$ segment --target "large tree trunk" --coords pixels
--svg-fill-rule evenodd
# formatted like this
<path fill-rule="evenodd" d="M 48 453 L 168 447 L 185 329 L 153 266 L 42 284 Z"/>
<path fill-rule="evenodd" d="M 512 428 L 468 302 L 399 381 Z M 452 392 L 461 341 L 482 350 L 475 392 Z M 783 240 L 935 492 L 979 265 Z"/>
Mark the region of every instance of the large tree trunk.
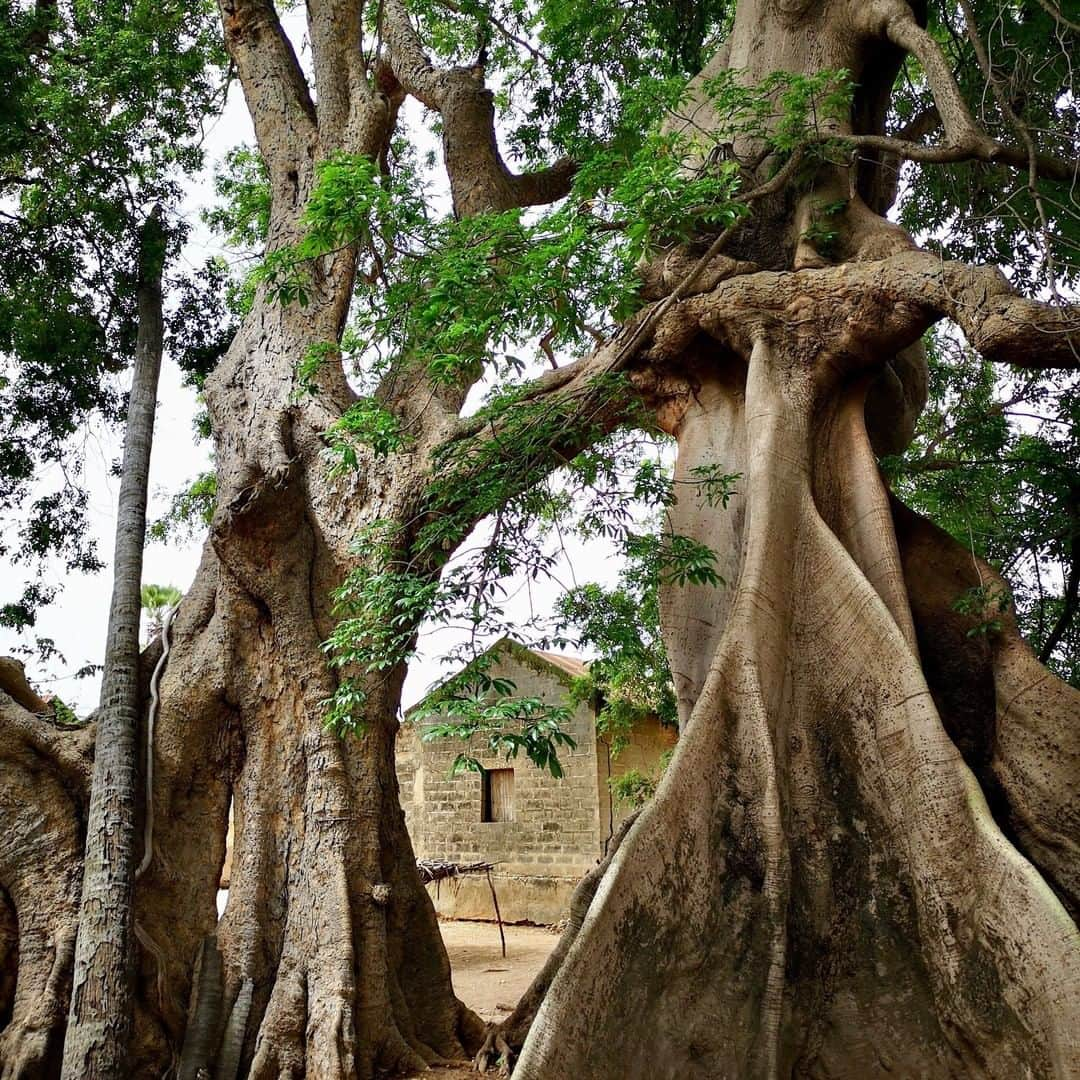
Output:
<path fill-rule="evenodd" d="M 1080 935 L 1064 903 L 1075 913 L 1080 765 L 1074 743 L 1080 696 L 1040 667 L 1008 621 L 999 635 L 972 635 L 950 606 L 979 573 L 952 541 L 899 506 L 893 516 L 872 448 L 896 450 L 909 438 L 924 386 L 917 341 L 927 322 L 921 296 L 890 276 L 911 241 L 872 211 L 874 177 L 826 163 L 797 201 L 758 208 L 758 220 L 704 276 L 709 294 L 673 309 L 655 335 L 641 383 L 653 393 L 658 419 L 678 440 L 677 477 L 690 481 L 702 466 L 742 475 L 739 495 L 725 512 L 680 490 L 671 528 L 714 548 L 727 588 L 669 587 L 661 612 L 685 731 L 660 789 L 621 847 L 529 1032 L 515 1075 L 530 1080 L 679 1077 L 1072 1076 L 1080 1073 Z M 849 5 L 839 0 L 825 5 L 740 3 L 725 63 L 752 82 L 776 68 L 804 73 L 847 67 L 866 94 L 888 90 L 903 46 L 934 71 L 934 54 L 906 4 Z M 805 230 L 816 200 L 848 199 L 829 258 L 814 249 Z M 949 87 L 934 88 L 951 138 L 975 138 Z M 853 134 L 882 134 L 883 101 L 856 101 Z M 881 266 L 873 282 L 854 268 L 822 269 L 835 261 Z M 693 121 L 723 131 L 704 104 Z M 779 273 L 757 273 L 734 259 L 760 262 Z"/>
<path fill-rule="evenodd" d="M 0 819 L 5 823 L 0 840 L 0 1076 L 5 1080 L 30 1080 L 58 1073 L 60 1064 L 60 1036 L 65 1022 L 79 906 L 79 893 L 93 747 L 93 727 L 65 732 L 43 715 L 51 710 L 27 686 L 20 666 L 5 658 L 0 664 Z"/>
<path fill-rule="evenodd" d="M 404 357 L 385 396 L 412 436 L 407 447 L 384 458 L 366 455 L 356 476 L 334 477 L 325 460 L 323 433 L 355 400 L 339 364 L 324 364 L 315 395 L 299 393 L 298 366 L 312 349 L 339 341 L 351 299 L 358 252 L 347 246 L 307 266 L 307 305 L 280 303 L 267 288 L 259 291 L 230 349 L 205 387 L 215 440 L 219 500 L 202 564 L 175 620 L 154 737 L 153 852 L 136 891 L 139 1004 L 128 1075 L 156 1077 L 175 1064 L 185 1077 L 206 1069 L 258 1078 L 305 1074 L 329 1080 L 401 1073 L 477 1050 L 484 1027 L 452 994 L 449 965 L 430 899 L 420 882 L 398 798 L 393 752 L 404 666 L 360 678 L 367 693 L 356 733 L 343 736 L 326 729 L 328 706 L 340 679 L 321 646 L 335 625 L 332 593 L 359 561 L 351 546 L 358 531 L 378 521 L 398 534 L 403 556 L 420 521 L 434 448 L 468 428 L 457 416 L 468 387 L 435 386 Z M 318 108 L 269 0 L 221 0 L 226 43 L 236 65 L 271 182 L 270 252 L 299 242 L 318 163 L 339 152 L 377 159 L 384 153 L 404 92 L 386 69 L 375 78 L 360 47 L 360 5 L 342 0 L 313 1 L 308 7 Z M 537 182 L 507 171 L 491 138 L 481 166 L 454 183 L 458 212 L 469 213 L 538 198 Z M 474 119 L 492 123 L 491 101 L 467 71 L 456 71 L 428 90 L 453 118 L 445 127 L 448 160 L 469 144 Z M 219 925 L 215 903 L 231 802 L 235 836 L 229 902 Z M 414 46 L 406 17 L 398 10 L 394 59 Z M 558 388 L 569 378 L 561 371 L 542 383 Z M 418 78 L 437 74 L 421 62 Z"/>
<path fill-rule="evenodd" d="M 175 624 L 157 732 L 156 852 L 139 890 L 138 918 L 143 929 L 142 992 L 148 1006 L 135 1065 L 137 1075 L 155 1075 L 184 1040 L 195 957 L 214 949 L 215 901 L 231 799 L 234 836 L 228 905 L 215 933 L 223 964 L 223 1005 L 217 1017 L 192 1002 L 203 1047 L 185 1046 L 185 1070 L 239 1059 L 239 1075 L 255 1078 L 306 1075 L 330 1080 L 398 1073 L 476 1049 L 482 1026 L 452 995 L 449 966 L 429 897 L 419 881 L 398 798 L 393 755 L 403 667 L 370 676 L 358 733 L 342 735 L 326 728 L 328 705 L 340 678 L 321 645 L 333 630 L 332 593 L 358 559 L 349 548 L 358 530 L 375 521 L 404 524 L 414 519 L 431 447 L 441 431 L 438 394 L 408 451 L 367 462 L 358 476 L 334 478 L 324 459 L 322 433 L 355 400 L 339 366 L 326 365 L 315 396 L 297 394 L 297 368 L 311 347 L 339 340 L 351 297 L 357 253 L 345 249 L 312 266 L 308 305 L 284 305 L 262 290 L 206 390 L 216 446 L 218 505 L 203 563 Z M 381 94 L 335 83 L 329 76 L 358 63 L 359 28 L 333 24 L 334 4 L 312 9 L 327 37 L 315 41 L 320 96 L 318 121 L 271 8 L 257 3 L 223 4 L 224 24 L 272 180 L 271 250 L 293 243 L 302 235 L 301 215 L 315 180 L 315 162 L 340 149 L 377 158 L 392 130 L 396 105 Z M 416 410 L 433 395 L 414 385 Z"/>
<path fill-rule="evenodd" d="M 863 425 L 864 378 L 836 378 L 836 357 L 770 333 L 757 337 L 742 392 L 730 377 L 693 401 L 679 426 L 680 469 L 709 463 L 744 472 L 747 504 L 739 570 L 707 666 L 680 646 L 688 625 L 699 626 L 695 609 L 669 600 L 674 668 L 701 672 L 687 729 L 657 797 L 627 838 L 535 1023 L 516 1075 L 534 1078 L 631 1076 L 1068 1076 L 1078 1068 L 1080 943 L 1074 923 L 1039 873 L 1002 834 L 974 777 L 946 733 L 923 674 L 889 507 Z M 742 419 L 747 457 L 717 461 L 699 432 L 698 410 Z M 694 528 L 696 511 L 675 508 L 676 527 Z M 1056 713 L 1057 734 L 1064 737 L 1069 713 Z M 1075 798 L 1062 791 L 1049 807 Z"/>
<path fill-rule="evenodd" d="M 216 1020 L 219 1033 L 238 998 L 251 994 L 241 1053 L 241 1075 L 273 1077 L 304 1072 L 333 1080 L 420 1067 L 440 1057 L 461 1057 L 479 1034 L 451 992 L 449 968 L 429 899 L 418 879 L 397 796 L 393 751 L 403 670 L 370 678 L 360 733 L 343 736 L 326 728 L 327 703 L 338 683 L 321 644 L 332 630 L 331 593 L 355 560 L 348 548 L 355 531 L 374 519 L 406 522 L 414 513 L 419 465 L 403 458 L 372 467 L 360 483 L 328 478 L 319 434 L 350 400 L 344 383 L 323 385 L 317 400 L 297 406 L 290 399 L 296 365 L 312 344 L 336 339 L 351 283 L 347 266 L 321 283 L 332 299 L 299 311 L 260 298 L 207 390 L 218 448 L 219 508 L 194 594 L 184 601 L 165 678 L 157 736 L 156 833 L 158 850 L 140 890 L 139 921 L 165 959 L 144 964 L 145 993 L 153 999 L 163 962 L 171 1045 L 182 1037 L 191 968 L 204 935 L 214 928 L 215 883 L 221 867 L 230 796 L 235 831 L 228 903 L 216 935 L 224 963 L 224 1008 Z M 191 754 L 191 741 L 213 752 L 203 757 Z M 147 1042 L 147 1073 L 157 1052 Z M 189 913 L 179 929 L 176 912 Z"/>

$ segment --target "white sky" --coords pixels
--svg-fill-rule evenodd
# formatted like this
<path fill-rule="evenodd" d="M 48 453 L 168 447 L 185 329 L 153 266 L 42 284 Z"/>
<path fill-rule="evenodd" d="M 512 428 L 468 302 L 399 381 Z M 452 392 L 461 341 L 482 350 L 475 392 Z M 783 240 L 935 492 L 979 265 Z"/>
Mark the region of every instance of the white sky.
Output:
<path fill-rule="evenodd" d="M 53 639 L 67 663 L 52 662 L 47 669 L 30 660 L 27 673 L 41 691 L 56 693 L 83 716 L 97 705 L 98 678 L 74 679 L 73 672 L 87 663 L 100 663 L 103 655 L 112 582 L 111 567 L 119 480 L 109 472 L 122 453 L 122 433 L 99 426 L 85 433 L 78 451 L 84 455 L 84 482 L 90 496 L 88 521 L 106 568 L 98 574 L 69 574 L 56 564 L 46 576 L 47 584 L 64 584 L 57 602 L 41 611 L 33 633 Z M 165 512 L 172 496 L 209 467 L 209 443 L 197 441 L 191 424 L 196 408 L 195 392 L 182 384 L 179 369 L 166 354 L 162 369 L 151 468 L 148 520 L 152 522 Z M 241 143 L 253 144 L 253 132 L 238 83 L 233 84 L 223 116 L 207 128 L 205 171 L 190 184 L 180 212 L 191 225 L 191 238 L 181 257 L 188 270 L 200 268 L 210 254 L 227 254 L 200 221 L 200 213 L 214 203 L 212 177 L 228 150 Z M 204 538 L 200 533 L 189 542 L 149 543 L 145 551 L 143 582 L 188 588 L 195 574 Z M 410 668 L 403 703 L 408 708 L 440 675 L 439 657 L 463 637 L 460 631 L 426 627 L 420 638 L 419 655 Z M 614 582 L 619 567 L 609 546 L 568 543 L 573 569 L 567 563 L 559 576 L 565 580 Z M 520 583 L 507 584 L 513 598 L 505 605 L 512 617 L 527 619 L 531 609 L 549 610 L 559 589 L 554 583 Z M 10 654 L 17 645 L 27 644 L 29 638 L 0 627 L 0 655 Z M 284 22 L 297 44 L 303 39 L 303 12 L 292 12 Z M 5 567 L 2 572 L 18 583 L 24 576 L 19 567 Z M 16 596 L 20 588 L 5 580 L 4 594 Z M 306 45 L 299 45 L 302 62 L 308 59 Z"/>

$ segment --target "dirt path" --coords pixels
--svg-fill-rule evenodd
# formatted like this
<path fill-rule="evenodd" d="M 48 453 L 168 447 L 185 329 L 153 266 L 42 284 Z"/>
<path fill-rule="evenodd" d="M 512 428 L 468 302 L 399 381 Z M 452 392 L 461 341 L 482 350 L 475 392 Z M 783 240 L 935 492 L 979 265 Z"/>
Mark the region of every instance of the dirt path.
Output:
<path fill-rule="evenodd" d="M 558 942 L 558 935 L 547 928 L 528 926 L 504 926 L 508 956 L 502 958 L 498 927 L 493 923 L 454 921 L 440 922 L 443 939 L 449 953 L 454 989 L 459 998 L 486 1021 L 499 1021 L 510 1013 Z"/>
<path fill-rule="evenodd" d="M 510 1013 L 558 942 L 558 935 L 547 928 L 528 926 L 504 926 L 508 956 L 502 958 L 498 927 L 493 923 L 457 921 L 444 921 L 439 924 L 451 963 L 453 986 L 458 997 L 486 1021 L 499 1021 Z M 478 1080 L 477 1074 L 463 1069 L 441 1068 L 422 1075 L 431 1080 Z"/>

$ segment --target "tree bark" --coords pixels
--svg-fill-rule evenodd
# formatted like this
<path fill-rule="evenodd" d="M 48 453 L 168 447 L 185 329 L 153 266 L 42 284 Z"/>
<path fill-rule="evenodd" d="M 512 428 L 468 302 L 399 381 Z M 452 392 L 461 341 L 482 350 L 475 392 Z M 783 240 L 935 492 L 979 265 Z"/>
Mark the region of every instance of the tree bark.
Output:
<path fill-rule="evenodd" d="M 747 504 L 731 598 L 709 640 L 712 661 L 705 666 L 681 644 L 699 625 L 695 605 L 676 595 L 667 604 L 673 667 L 701 681 L 683 691 L 695 701 L 681 743 L 656 797 L 625 841 L 533 1025 L 515 1075 L 531 1078 L 589 1077 L 972 1075 L 1072 1076 L 1078 1061 L 1076 987 L 1080 985 L 1080 935 L 1046 881 L 1001 832 L 977 783 L 943 727 L 923 674 L 889 507 L 863 425 L 866 376 L 842 377 L 836 355 L 769 332 L 756 335 L 744 381 L 705 379 L 677 428 L 681 469 L 706 464 L 744 473 Z M 709 415 L 728 418 L 741 412 L 747 456 L 717 460 L 702 433 Z M 677 530 L 694 534 L 698 511 L 681 499 L 673 512 Z M 1037 793 L 1019 777 L 1018 793 L 1027 799 Z M 724 539 L 706 525 L 698 540 Z"/>
<path fill-rule="evenodd" d="M 859 169 L 821 161 L 795 190 L 769 184 L 769 161 L 751 178 L 768 189 L 724 252 L 688 282 L 700 250 L 676 251 L 654 269 L 659 301 L 587 360 L 549 373 L 522 396 L 589 394 L 590 376 L 633 363 L 633 380 L 679 443 L 679 477 L 713 464 L 745 477 L 728 512 L 680 498 L 672 526 L 716 548 L 726 590 L 668 589 L 663 612 L 685 736 L 660 791 L 613 858 L 537 1014 L 518 1065 L 522 1077 L 981 1075 L 1067 1075 L 1076 1066 L 1077 930 L 1061 903 L 1076 904 L 1075 756 L 1060 719 L 1074 704 L 1008 635 L 961 650 L 947 617 L 953 573 L 929 587 L 928 566 L 960 568 L 955 550 L 890 508 L 870 449 L 903 446 L 926 391 L 919 336 L 937 318 L 952 317 L 985 356 L 1075 367 L 1076 332 L 1063 314 L 1015 296 L 995 272 L 941 263 L 870 209 L 883 203 L 872 154 L 900 152 L 883 132 L 891 75 L 911 50 L 931 74 L 947 155 L 991 158 L 910 7 L 897 1 L 806 3 L 740 3 L 727 60 L 750 83 L 772 72 L 847 68 L 863 89 L 852 118 L 827 134 L 852 135 L 872 156 Z M 326 468 L 322 434 L 354 401 L 339 364 L 324 364 L 315 396 L 298 394 L 297 366 L 311 348 L 341 340 L 358 256 L 345 247 L 310 266 L 308 306 L 282 306 L 262 289 L 206 390 L 218 470 L 218 505 L 198 576 L 176 618 L 155 736 L 154 850 L 136 891 L 137 1007 L 126 1075 L 160 1076 L 177 1061 L 196 1016 L 187 1063 L 257 1077 L 362 1078 L 403 1072 L 479 1047 L 483 1030 L 455 998 L 433 908 L 417 877 L 398 799 L 393 754 L 403 667 L 364 677 L 363 731 L 341 739 L 323 721 L 339 677 L 320 646 L 335 624 L 330 594 L 358 562 L 352 537 L 378 522 L 396 529 L 406 559 L 438 447 L 460 446 L 463 460 L 486 432 L 458 414 L 468 387 L 436 387 L 405 358 L 381 393 L 413 440 L 340 478 Z M 309 2 L 314 99 L 270 0 L 221 0 L 223 26 L 271 179 L 270 250 L 299 241 L 317 164 L 339 151 L 381 159 L 404 91 L 440 111 L 454 204 L 460 214 L 522 205 L 566 191 L 572 165 L 515 177 L 499 156 L 490 97 L 472 74 L 433 68 L 398 0 L 386 0 L 383 29 L 394 74 L 366 70 L 359 5 L 345 0 Z M 0 1009 L 3 1079 L 55 1073 L 48 1051 L 63 1016 L 64 944 L 75 928 L 71 871 L 81 839 L 78 739 L 66 743 L 5 697 L 0 699 L 0 754 L 17 764 L 0 795 L 23 813 L 42 813 L 22 779 L 34 752 L 48 761 L 49 793 L 68 783 L 43 851 L 69 874 L 28 872 L 24 850 L 0 858 Z M 809 234 L 816 203 L 845 198 L 834 250 L 818 251 Z M 219 925 L 215 904 L 231 803 L 236 832 L 229 903 Z M 223 976 L 195 981 L 196 959 L 216 934 Z M 4 989 L 13 924 L 19 934 L 16 997 Z M 704 104 L 694 123 L 725 135 Z M 954 691 L 954 655 L 973 694 Z M 19 832 L 35 845 L 44 832 L 32 822 Z"/>
<path fill-rule="evenodd" d="M 154 207 L 141 232 L 138 298 L 138 332 L 126 430 L 117 521 L 113 590 L 108 629 L 88 822 L 70 1012 L 64 1050 L 63 1077 L 119 1080 L 127 1074 L 127 1045 L 132 1023 L 132 891 L 136 864 L 134 837 L 136 818 L 137 730 L 141 707 L 139 688 L 139 646 L 140 596 L 148 482 L 157 389 L 163 346 L 162 280 L 165 241 L 160 208 Z"/>
<path fill-rule="evenodd" d="M 183 1041 L 194 959 L 215 923 L 214 886 L 220 873 L 230 799 L 235 830 L 229 900 L 216 931 L 225 973 L 218 1042 L 231 1014 L 228 1056 L 251 1078 L 306 1074 L 328 1080 L 402 1073 L 477 1050 L 484 1027 L 453 995 L 448 961 L 430 899 L 419 880 L 399 801 L 393 755 L 404 666 L 361 678 L 366 694 L 359 733 L 343 737 L 326 729 L 327 704 L 340 679 L 321 646 L 335 626 L 332 592 L 360 560 L 352 548 L 356 533 L 378 523 L 397 531 L 403 560 L 423 514 L 435 447 L 470 434 L 458 414 L 468 386 L 440 387 L 403 357 L 383 397 L 412 435 L 409 445 L 382 458 L 368 453 L 356 475 L 336 478 L 325 464 L 323 433 L 355 400 L 339 364 L 323 365 L 316 395 L 298 394 L 297 366 L 313 346 L 339 341 L 351 297 L 358 254 L 346 247 L 311 266 L 307 306 L 281 305 L 263 289 L 205 390 L 215 438 L 219 500 L 202 566 L 175 623 L 156 734 L 155 854 L 137 892 L 141 934 L 140 994 L 146 1005 L 132 1063 L 148 1075 Z M 314 2 L 308 10 L 319 105 L 316 110 L 270 3 L 223 0 L 226 42 L 237 66 L 271 182 L 270 250 L 297 242 L 318 162 L 339 151 L 381 158 L 404 91 L 385 70 L 377 81 L 360 66 L 358 5 Z M 530 185 L 508 183 L 507 172 L 451 177 L 464 213 L 515 205 L 534 194 Z M 448 107 L 448 139 L 474 120 L 467 103 Z M 541 386 L 560 393 L 572 376 L 562 372 Z M 394 52 L 414 44 L 399 23 Z"/>
<path fill-rule="evenodd" d="M 154 857 L 139 887 L 138 920 L 154 949 L 142 952 L 139 983 L 146 1008 L 132 1063 L 137 1075 L 156 1075 L 183 1039 L 195 957 L 216 922 L 214 903 L 230 801 L 235 827 L 229 902 L 217 931 L 224 972 L 223 1005 L 216 1024 L 215 1059 L 231 1012 L 228 1056 L 245 1076 L 367 1077 L 412 1069 L 474 1049 L 482 1026 L 456 1001 L 431 902 L 419 881 L 398 800 L 393 755 L 402 669 L 370 678 L 361 734 L 343 738 L 324 727 L 338 677 L 321 646 L 335 624 L 331 592 L 357 560 L 349 548 L 356 531 L 375 520 L 405 523 L 415 516 L 431 446 L 449 426 L 437 396 L 421 383 L 411 386 L 416 409 L 434 397 L 410 451 L 368 465 L 359 476 L 333 479 L 324 461 L 322 433 L 354 400 L 340 368 L 323 370 L 317 396 L 297 395 L 296 367 L 312 346 L 338 341 L 351 298 L 356 252 L 344 249 L 312 266 L 308 306 L 284 306 L 262 291 L 205 390 L 214 432 L 219 481 L 217 510 L 199 575 L 176 620 L 157 728 Z M 339 150 L 378 157 L 392 129 L 396 105 L 372 87 L 353 83 L 342 98 L 340 78 L 358 63 L 358 6 L 330 3 L 310 6 L 320 107 L 317 115 L 270 4 L 225 2 L 222 20 L 272 180 L 271 250 L 301 239 L 301 215 L 315 179 L 315 163 Z M 251 1008 L 233 1009 L 242 995 Z"/>
<path fill-rule="evenodd" d="M 71 968 L 78 918 L 80 883 L 93 748 L 93 728 L 63 731 L 46 716 L 36 715 L 12 698 L 0 693 L 0 819 L 5 823 L 0 839 L 0 1079 L 30 1080 L 59 1073 L 60 1039 L 67 1011 Z"/>
<path fill-rule="evenodd" d="M 950 615 L 952 601 L 981 573 L 938 531 L 888 500 L 871 447 L 902 448 L 923 401 L 925 373 L 916 345 L 929 321 L 948 313 L 986 356 L 1023 362 L 1035 343 L 1020 341 L 1020 318 L 1002 349 L 994 341 L 1012 322 L 993 313 L 1008 291 L 984 276 L 985 287 L 944 287 L 924 288 L 943 268 L 924 277 L 909 238 L 870 211 L 872 176 L 825 162 L 800 196 L 759 208 L 761 220 L 736 237 L 692 298 L 671 309 L 656 328 L 639 382 L 678 445 L 677 477 L 688 481 L 701 466 L 743 475 L 738 495 L 724 512 L 678 488 L 671 528 L 713 548 L 727 588 L 667 587 L 661 614 L 685 730 L 659 790 L 623 843 L 532 1025 L 514 1075 L 531 1080 L 681 1077 L 1074 1076 L 1079 1069 L 1080 935 L 1074 922 L 1078 827 L 1074 796 L 1080 771 L 1072 728 L 1079 696 L 1039 666 L 1007 618 L 1000 634 L 974 639 Z M 863 90 L 887 94 L 903 49 L 919 56 L 953 145 L 975 147 L 982 140 L 912 9 L 903 4 L 852 5 L 836 0 L 825 5 L 741 3 L 727 54 L 715 60 L 751 83 L 769 72 L 847 68 Z M 816 200 L 846 199 L 832 251 L 818 251 L 807 228 Z M 837 135 L 881 137 L 885 108 L 858 98 L 850 127 L 838 121 Z M 702 100 L 691 120 L 722 137 L 723 123 Z"/>

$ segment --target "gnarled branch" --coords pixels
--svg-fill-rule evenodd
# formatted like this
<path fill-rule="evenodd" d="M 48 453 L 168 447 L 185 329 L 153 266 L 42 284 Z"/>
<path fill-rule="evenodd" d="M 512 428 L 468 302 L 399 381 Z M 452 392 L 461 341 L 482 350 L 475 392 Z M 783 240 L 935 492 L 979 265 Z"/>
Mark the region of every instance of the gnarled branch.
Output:
<path fill-rule="evenodd" d="M 568 194 L 578 164 L 570 159 L 563 159 L 548 168 L 520 174 L 513 173 L 504 162 L 497 145 L 493 94 L 484 84 L 482 67 L 437 68 L 431 62 L 401 0 L 385 0 L 385 32 L 395 74 L 407 92 L 442 116 L 444 156 L 456 214 L 463 216 L 490 211 L 550 203 Z"/>
<path fill-rule="evenodd" d="M 797 330 L 804 312 L 814 311 L 814 332 L 835 355 L 871 358 L 910 344 L 932 323 L 946 317 L 959 325 L 972 347 L 987 359 L 1033 370 L 1080 369 L 1080 307 L 1048 304 L 1018 295 L 998 269 L 945 260 L 929 251 L 911 250 L 878 260 L 788 273 L 760 272 L 724 281 L 711 291 L 686 300 L 655 325 L 649 353 L 659 360 L 686 347 L 693 335 L 703 331 L 746 352 L 753 327 L 763 322 Z M 856 303 L 835 304 L 840 295 Z"/>

